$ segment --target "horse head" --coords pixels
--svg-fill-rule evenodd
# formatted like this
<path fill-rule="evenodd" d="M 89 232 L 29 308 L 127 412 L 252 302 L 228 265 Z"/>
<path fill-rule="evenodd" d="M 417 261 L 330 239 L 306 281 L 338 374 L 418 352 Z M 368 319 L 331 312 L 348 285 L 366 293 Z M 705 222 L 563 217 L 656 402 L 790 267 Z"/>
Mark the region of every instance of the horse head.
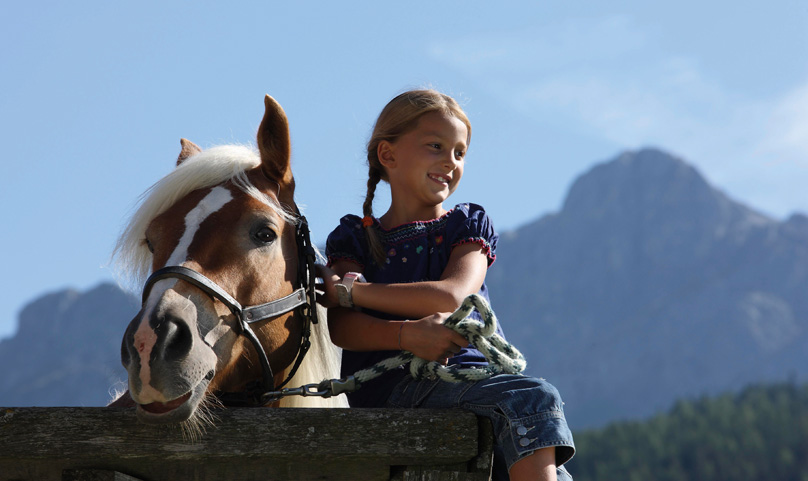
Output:
<path fill-rule="evenodd" d="M 290 165 L 290 143 L 287 117 L 277 101 L 266 95 L 265 113 L 257 135 L 258 152 L 240 146 L 224 146 L 203 150 L 184 138 L 176 169 L 151 188 L 118 243 L 118 256 L 141 279 L 152 272 L 144 290 L 142 307 L 129 324 L 123 337 L 121 356 L 129 378 L 129 396 L 137 406 L 138 418 L 149 423 L 176 423 L 193 418 L 205 400 L 220 392 L 244 392 L 249 384 L 266 377 L 269 367 L 269 383 L 279 384 L 297 356 L 307 324 L 301 319 L 304 309 L 294 309 L 248 325 L 234 306 L 260 305 L 295 294 L 300 282 L 299 230 L 301 219 L 294 201 L 295 182 Z M 159 275 L 172 270 L 197 273 L 200 281 L 181 275 Z M 326 328 L 317 326 L 322 350 L 328 348 Z M 323 366 L 334 375 L 333 360 L 331 366 Z"/>

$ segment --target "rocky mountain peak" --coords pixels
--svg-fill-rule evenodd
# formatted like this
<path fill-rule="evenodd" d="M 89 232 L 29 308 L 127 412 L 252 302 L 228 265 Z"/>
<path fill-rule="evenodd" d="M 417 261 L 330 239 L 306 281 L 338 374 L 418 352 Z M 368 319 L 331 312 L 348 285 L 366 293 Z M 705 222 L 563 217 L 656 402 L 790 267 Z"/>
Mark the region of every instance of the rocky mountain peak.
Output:
<path fill-rule="evenodd" d="M 694 207 L 718 211 L 727 209 L 725 196 L 711 187 L 696 169 L 679 158 L 654 148 L 648 148 L 637 151 L 627 151 L 612 160 L 597 165 L 581 176 L 574 182 L 564 203 L 562 213 L 584 217 L 590 220 L 607 217 L 620 210 L 626 214 L 650 211 L 666 215 L 690 211 Z"/>
<path fill-rule="evenodd" d="M 109 388 L 126 377 L 120 362 L 120 344 L 125 327 L 137 310 L 137 300 L 112 284 L 104 283 L 86 292 L 68 289 L 48 294 L 29 303 L 20 314 L 18 332 L 14 337 L 0 341 L 0 365 L 13 367 L 0 375 L 0 403 L 8 406 L 21 405 L 57 406 L 68 405 L 101 406 L 110 400 Z"/>

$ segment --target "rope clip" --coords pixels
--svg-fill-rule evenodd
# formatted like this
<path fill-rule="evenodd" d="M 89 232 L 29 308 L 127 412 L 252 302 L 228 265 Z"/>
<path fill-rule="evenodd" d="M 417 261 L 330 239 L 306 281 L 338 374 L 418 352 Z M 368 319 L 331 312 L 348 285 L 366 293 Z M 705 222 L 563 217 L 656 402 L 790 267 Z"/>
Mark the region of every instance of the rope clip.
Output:
<path fill-rule="evenodd" d="M 325 380 L 316 384 L 308 384 L 295 388 L 285 388 L 279 391 L 267 392 L 261 396 L 263 402 L 268 403 L 289 396 L 316 397 L 320 397 L 327 398 L 348 392 L 354 392 L 357 388 L 356 380 L 352 375 L 344 379 L 339 379 Z"/>

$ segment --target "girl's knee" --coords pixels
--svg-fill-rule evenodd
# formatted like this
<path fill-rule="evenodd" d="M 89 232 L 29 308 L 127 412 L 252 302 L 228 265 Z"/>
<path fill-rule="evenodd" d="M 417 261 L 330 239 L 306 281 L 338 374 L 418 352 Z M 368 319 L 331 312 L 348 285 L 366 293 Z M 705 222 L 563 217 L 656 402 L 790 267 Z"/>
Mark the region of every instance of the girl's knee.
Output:
<path fill-rule="evenodd" d="M 538 383 L 537 389 L 540 393 L 540 395 L 544 400 L 544 405 L 553 410 L 563 410 L 563 402 L 560 393 L 555 386 L 542 379 L 537 379 Z"/>
<path fill-rule="evenodd" d="M 563 402 L 560 394 L 556 387 L 545 380 L 540 378 L 525 377 L 518 388 L 514 391 L 514 395 L 519 403 L 524 403 L 523 406 L 532 406 L 531 412 L 536 413 L 551 411 L 563 411 Z"/>

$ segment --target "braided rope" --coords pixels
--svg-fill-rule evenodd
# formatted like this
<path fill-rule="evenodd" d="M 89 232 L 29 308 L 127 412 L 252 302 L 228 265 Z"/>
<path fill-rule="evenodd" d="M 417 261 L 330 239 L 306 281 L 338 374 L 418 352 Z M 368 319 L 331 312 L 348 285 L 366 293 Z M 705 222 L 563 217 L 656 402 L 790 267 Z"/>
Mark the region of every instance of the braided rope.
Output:
<path fill-rule="evenodd" d="M 381 361 L 368 368 L 358 371 L 354 375 L 358 387 L 382 374 L 410 362 L 410 373 L 414 379 L 440 379 L 451 382 L 472 382 L 488 378 L 499 373 L 518 374 L 526 368 L 525 358 L 517 349 L 496 332 L 497 320 L 495 314 L 484 298 L 475 293 L 465 298 L 461 306 L 443 323 L 446 327 L 452 329 L 462 335 L 484 355 L 489 362 L 489 366 L 464 368 L 456 365 L 444 366 L 434 361 L 427 361 L 414 355 L 408 351 Z M 482 315 L 483 323 L 467 317 L 474 308 Z"/>

